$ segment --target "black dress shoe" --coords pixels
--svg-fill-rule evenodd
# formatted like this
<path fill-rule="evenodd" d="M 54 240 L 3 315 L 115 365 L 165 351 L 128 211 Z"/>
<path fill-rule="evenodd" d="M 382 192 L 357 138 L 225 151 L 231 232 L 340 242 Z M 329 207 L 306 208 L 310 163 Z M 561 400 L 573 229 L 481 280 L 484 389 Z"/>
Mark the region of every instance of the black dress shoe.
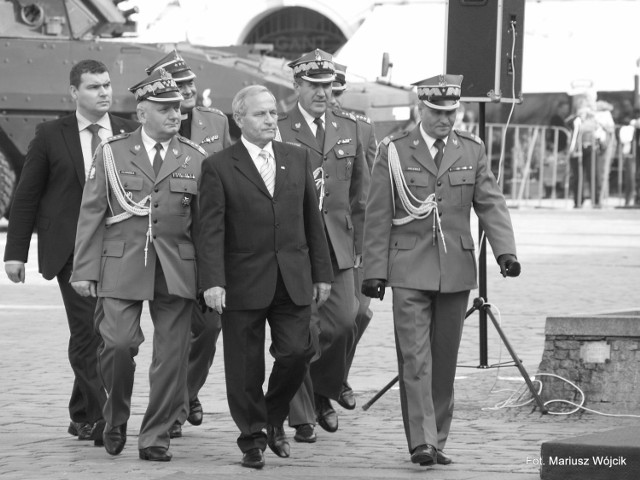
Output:
<path fill-rule="evenodd" d="M 172 425 L 169 430 L 169 435 L 171 439 L 175 438 L 179 438 L 182 437 L 182 425 L 176 420 Z"/>
<path fill-rule="evenodd" d="M 103 434 L 106 423 L 102 418 L 93 424 L 91 431 L 91 437 L 90 439 L 94 441 L 94 446 L 104 446 L 103 438 Z"/>
<path fill-rule="evenodd" d="M 72 420 L 71 420 L 67 431 L 70 435 L 74 436 L 78 436 L 78 426 L 79 422 L 75 422 Z"/>
<path fill-rule="evenodd" d="M 414 449 L 411 453 L 411 462 L 425 466 L 433 465 L 436 461 L 437 452 L 434 446 L 426 444 L 424 445 L 420 445 Z"/>
<path fill-rule="evenodd" d="M 127 425 L 126 423 L 122 425 L 114 427 L 107 423 L 105 424 L 103 435 L 103 441 L 105 449 L 110 455 L 117 455 L 121 453 L 126 443 L 126 435 Z"/>
<path fill-rule="evenodd" d="M 79 440 L 91 440 L 91 432 L 93 425 L 89 423 L 83 422 L 79 422 L 71 421 L 68 429 L 68 433 L 74 436 L 77 436 Z"/>
<path fill-rule="evenodd" d="M 353 410 L 356 406 L 356 402 L 353 390 L 347 383 L 345 383 L 339 396 L 337 401 L 340 406 L 348 410 Z"/>
<path fill-rule="evenodd" d="M 263 468 L 265 464 L 263 452 L 258 448 L 253 448 L 243 453 L 242 464 L 243 467 L 258 469 Z"/>
<path fill-rule="evenodd" d="M 153 446 L 142 449 L 139 449 L 139 458 L 143 460 L 152 461 L 167 462 L 171 460 L 172 456 L 170 452 L 164 447 Z"/>
<path fill-rule="evenodd" d="M 447 455 L 441 450 L 437 450 L 437 458 L 436 463 L 439 464 L 444 465 L 448 465 L 452 463 L 452 458 Z"/>
<path fill-rule="evenodd" d="M 197 426 L 201 424 L 203 420 L 203 410 L 200 402 L 197 397 L 189 402 L 189 414 L 187 420 L 191 425 Z"/>
<path fill-rule="evenodd" d="M 317 420 L 318 424 L 325 430 L 332 433 L 338 430 L 338 417 L 328 398 L 320 395 L 315 395 L 315 401 Z"/>
<path fill-rule="evenodd" d="M 270 448 L 274 453 L 280 457 L 285 458 L 290 457 L 290 446 L 285 433 L 284 429 L 282 425 L 276 426 L 271 425 L 267 425 L 267 443 Z"/>
<path fill-rule="evenodd" d="M 294 436 L 294 441 L 302 443 L 315 443 L 317 439 L 314 429 L 314 425 L 310 424 L 295 425 L 296 432 Z"/>

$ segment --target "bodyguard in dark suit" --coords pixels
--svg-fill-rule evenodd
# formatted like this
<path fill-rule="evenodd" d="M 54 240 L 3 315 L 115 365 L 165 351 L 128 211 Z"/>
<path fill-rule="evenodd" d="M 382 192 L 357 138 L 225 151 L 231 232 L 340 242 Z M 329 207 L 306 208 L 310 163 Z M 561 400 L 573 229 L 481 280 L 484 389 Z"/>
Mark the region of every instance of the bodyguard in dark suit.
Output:
<path fill-rule="evenodd" d="M 103 342 L 99 355 L 101 374 L 108 396 L 103 412 L 106 423 L 103 435 L 105 449 L 112 455 L 118 455 L 125 446 L 135 371 L 134 359 L 144 338 L 140 323 L 143 302 L 147 299 L 154 328 L 152 361 L 149 373 L 149 401 L 138 436 L 139 459 L 165 462 L 171 460 L 169 429 L 182 411 L 185 399 L 191 312 L 197 292 L 195 239 L 197 235 L 197 188 L 204 151 L 187 139 L 176 135 L 179 127 L 179 106 L 182 99 L 174 80 L 161 69 L 130 89 L 138 100 L 137 113 L 142 125 L 135 132 L 114 137 L 102 143 L 84 189 L 77 231 L 72 286 L 83 296 L 99 296 L 104 311 L 98 326 Z"/>
<path fill-rule="evenodd" d="M 231 414 L 240 431 L 237 443 L 243 453 L 242 466 L 261 469 L 264 464 L 263 452 L 267 445 L 279 456 L 288 458 L 290 448 L 282 425 L 289 412 L 289 403 L 301 383 L 313 351 L 310 342 L 311 302 L 323 303 L 329 295 L 332 275 L 328 249 L 318 208 L 315 187 L 306 150 L 275 142 L 277 112 L 275 97 L 263 86 L 250 86 L 241 90 L 233 100 L 234 119 L 242 131 L 241 141 L 204 161 L 200 192 L 201 196 L 200 277 L 206 304 L 222 314 L 226 386 Z M 264 360 L 265 320 L 270 323 L 272 344 L 269 351 L 275 359 L 266 394 L 262 390 L 265 369 Z"/>
<path fill-rule="evenodd" d="M 367 202 L 365 226 L 364 272 L 363 293 L 369 297 L 382 299 L 387 285 L 393 288 L 393 317 L 399 375 L 400 397 L 404 427 L 412 462 L 422 465 L 449 464 L 453 460 L 443 452 L 449 434 L 454 408 L 454 382 L 458 352 L 470 290 L 477 287 L 474 241 L 470 229 L 470 212 L 473 208 L 504 276 L 517 276 L 519 272 L 514 235 L 505 199 L 490 168 L 482 141 L 470 133 L 452 130 L 461 93 L 462 75 L 441 75 L 417 83 L 421 122 L 411 131 L 383 139 L 373 169 L 371 187 Z"/>
<path fill-rule="evenodd" d="M 196 143 L 210 155 L 231 145 L 227 118 L 220 110 L 196 106 L 197 92 L 195 81 L 196 76 L 179 53 L 175 50 L 145 70 L 150 74 L 160 68 L 164 68 L 172 76 L 183 97 L 180 107 L 181 111 L 181 123 L 179 134 Z M 209 309 L 202 310 L 199 304 L 195 304 L 192 311 L 191 326 L 192 337 L 190 342 L 189 363 L 187 381 L 188 389 L 183 410 L 171 428 L 170 433 L 171 438 L 182 437 L 182 424 L 187 420 L 193 425 L 201 425 L 203 418 L 203 409 L 198 395 L 206 380 L 216 352 L 216 343 L 222 327 L 220 316 L 217 312 Z"/>
<path fill-rule="evenodd" d="M 315 336 L 316 353 L 311 363 L 309 375 L 291 405 L 289 424 L 296 428 L 295 441 L 316 442 L 314 427 L 316 422 L 327 431 L 334 432 L 338 429 L 338 418 L 330 400 L 338 400 L 342 391 L 349 353 L 352 349 L 356 332 L 355 320 L 358 306 L 354 283 L 353 269 L 361 262 L 365 200 L 369 182 L 369 172 L 366 165 L 359 126 L 353 115 L 340 109 L 328 109 L 335 72 L 331 55 L 317 48 L 289 64 L 294 74 L 294 87 L 298 94 L 298 104 L 278 119 L 279 134 L 283 142 L 307 148 L 318 191 L 321 215 L 330 250 L 334 275 L 334 282 L 331 295 L 322 307 L 313 311 L 312 332 Z"/>
<path fill-rule="evenodd" d="M 114 135 L 134 130 L 138 123 L 107 114 L 112 102 L 111 80 L 106 65 L 94 60 L 81 60 L 70 71 L 70 94 L 76 104 L 76 113 L 39 125 L 34 139 L 30 144 L 22 173 L 12 204 L 4 257 L 6 274 L 13 282 L 23 282 L 31 237 L 35 225 L 38 236 L 38 269 L 46 280 L 57 278 L 65 307 L 70 333 L 68 356 L 75 376 L 69 406 L 71 421 L 68 431 L 83 440 L 101 438 L 102 407 L 106 398 L 97 370 L 97 351 L 100 340 L 94 329 L 93 321 L 96 299 L 80 297 L 70 286 L 76 228 L 85 178 L 91 166 L 93 151 L 100 141 Z"/>

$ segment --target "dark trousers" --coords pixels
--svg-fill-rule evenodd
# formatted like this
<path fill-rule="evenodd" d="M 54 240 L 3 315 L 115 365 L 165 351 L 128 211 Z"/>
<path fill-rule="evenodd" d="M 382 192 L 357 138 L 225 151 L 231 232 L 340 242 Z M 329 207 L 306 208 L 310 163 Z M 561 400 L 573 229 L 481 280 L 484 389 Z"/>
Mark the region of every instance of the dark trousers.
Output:
<path fill-rule="evenodd" d="M 356 297 L 359 301 L 359 305 L 355 321 L 356 327 L 356 333 L 353 345 L 347 356 L 347 361 L 344 384 L 348 386 L 348 377 L 355 355 L 358 344 L 371 320 L 373 313 L 370 307 L 371 298 L 366 296 L 361 293 L 361 288 L 363 280 L 363 267 L 353 268 L 354 275 L 355 291 Z"/>
<path fill-rule="evenodd" d="M 226 387 L 230 413 L 241 433 L 236 443 L 243 452 L 253 448 L 266 449 L 266 436 L 263 430 L 267 424 L 282 425 L 289 412 L 289 403 L 301 384 L 313 351 L 310 336 L 311 305 L 300 306 L 293 304 L 279 273 L 274 297 L 269 307 L 253 310 L 223 311 L 222 318 Z M 262 392 L 265 375 L 264 347 L 265 339 L 265 319 L 270 325 L 272 342 L 269 351 L 275 360 L 269 379 L 267 393 Z"/>
<path fill-rule="evenodd" d="M 98 372 L 97 353 L 100 343 L 100 337 L 94 327 L 94 314 L 96 306 L 96 299 L 91 297 L 83 297 L 76 293 L 69 283 L 72 270 L 73 260 L 72 255 L 57 276 L 57 279 L 62 296 L 66 312 L 70 334 L 68 349 L 68 358 L 74 374 L 74 379 L 69 406 L 70 419 L 77 422 L 93 423 L 102 418 L 102 409 L 106 400 L 106 395 Z"/>
<path fill-rule="evenodd" d="M 570 164 L 571 180 L 570 184 L 573 192 L 574 206 L 580 207 L 585 198 L 590 198 L 593 206 L 599 205 L 599 199 L 602 180 L 602 174 L 599 169 L 598 160 L 598 151 L 594 152 L 592 146 L 587 146 L 582 149 L 582 184 L 580 190 L 579 179 L 579 160 L 578 156 L 570 156 Z M 595 173 L 592 172 L 592 164 L 595 159 Z M 590 197 L 595 190 L 595 198 Z"/>

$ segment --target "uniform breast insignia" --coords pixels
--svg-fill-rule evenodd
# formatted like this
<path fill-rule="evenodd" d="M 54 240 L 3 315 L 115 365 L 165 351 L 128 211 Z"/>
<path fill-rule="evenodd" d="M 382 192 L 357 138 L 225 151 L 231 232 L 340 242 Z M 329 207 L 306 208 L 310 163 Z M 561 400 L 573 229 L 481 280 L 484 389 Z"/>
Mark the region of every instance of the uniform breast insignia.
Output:
<path fill-rule="evenodd" d="M 187 155 L 181 167 L 185 169 L 189 166 L 189 161 L 190 163 L 191 157 L 188 155 Z"/>
<path fill-rule="evenodd" d="M 450 172 L 459 171 L 472 170 L 473 168 L 473 166 L 472 165 L 468 165 L 466 166 L 450 167 L 449 170 Z"/>
<path fill-rule="evenodd" d="M 340 139 L 335 143 L 338 144 L 346 144 L 351 143 L 352 139 L 350 138 L 346 138 L 344 139 Z"/>
<path fill-rule="evenodd" d="M 94 161 L 91 166 L 88 175 L 88 180 L 93 180 L 95 177 L 96 172 L 95 161 Z"/>
<path fill-rule="evenodd" d="M 172 178 L 192 179 L 195 180 L 196 178 L 196 176 L 192 173 L 187 173 L 175 172 L 173 173 L 172 174 Z"/>
<path fill-rule="evenodd" d="M 338 152 L 339 155 L 343 155 L 344 153 L 345 152 L 341 149 L 339 149 Z"/>
<path fill-rule="evenodd" d="M 181 202 L 183 208 L 186 208 L 190 206 L 192 198 L 192 194 L 187 194 L 189 193 L 185 194 L 184 195 Z"/>
<path fill-rule="evenodd" d="M 409 171 L 416 172 L 420 172 L 421 170 L 421 168 L 419 167 L 407 167 L 406 170 Z"/>
<path fill-rule="evenodd" d="M 219 135 L 212 135 L 204 138 L 200 143 L 201 144 L 212 143 L 219 139 Z"/>
<path fill-rule="evenodd" d="M 293 145 L 293 146 L 302 147 L 302 144 L 295 142 L 290 141 L 286 141 L 286 144 Z"/>
<path fill-rule="evenodd" d="M 119 170 L 119 174 L 134 175 L 138 174 L 134 171 L 131 171 Z"/>

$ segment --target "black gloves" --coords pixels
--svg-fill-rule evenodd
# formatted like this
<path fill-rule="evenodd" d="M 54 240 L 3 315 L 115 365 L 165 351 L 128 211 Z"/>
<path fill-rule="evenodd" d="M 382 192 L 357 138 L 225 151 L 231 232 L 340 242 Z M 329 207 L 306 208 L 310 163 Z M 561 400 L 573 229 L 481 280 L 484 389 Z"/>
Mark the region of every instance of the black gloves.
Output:
<path fill-rule="evenodd" d="M 515 255 L 509 254 L 503 254 L 498 257 L 498 262 L 500 267 L 501 273 L 503 277 L 516 277 L 520 275 L 521 270 L 521 266 L 517 259 Z"/>
<path fill-rule="evenodd" d="M 378 298 L 381 300 L 383 300 L 385 292 L 385 281 L 380 279 L 367 279 L 362 282 L 361 292 L 366 296 L 372 298 Z"/>
<path fill-rule="evenodd" d="M 207 306 L 207 305 L 204 298 L 204 292 L 205 291 L 201 290 L 198 293 L 197 298 L 200 308 L 203 314 L 207 312 L 207 311 L 212 312 L 214 312 L 212 308 Z"/>

